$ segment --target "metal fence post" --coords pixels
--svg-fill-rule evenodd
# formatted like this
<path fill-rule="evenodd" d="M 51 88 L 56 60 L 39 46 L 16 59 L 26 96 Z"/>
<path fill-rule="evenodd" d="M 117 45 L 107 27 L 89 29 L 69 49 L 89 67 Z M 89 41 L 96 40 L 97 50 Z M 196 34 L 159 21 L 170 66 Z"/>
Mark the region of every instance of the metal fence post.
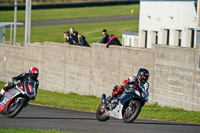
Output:
<path fill-rule="evenodd" d="M 26 8 L 25 23 L 25 42 L 23 43 L 27 44 L 25 43 L 30 43 L 31 31 L 31 10 L 32 6 L 31 8 L 32 2 L 32 0 L 26 0 Z"/>
<path fill-rule="evenodd" d="M 13 28 L 13 25 L 11 23 L 10 28 L 10 45 L 12 45 L 12 34 L 13 30 L 12 32 Z"/>
<path fill-rule="evenodd" d="M 17 23 L 17 0 L 15 0 L 14 7 L 14 40 L 13 44 L 16 45 L 16 37 Z"/>

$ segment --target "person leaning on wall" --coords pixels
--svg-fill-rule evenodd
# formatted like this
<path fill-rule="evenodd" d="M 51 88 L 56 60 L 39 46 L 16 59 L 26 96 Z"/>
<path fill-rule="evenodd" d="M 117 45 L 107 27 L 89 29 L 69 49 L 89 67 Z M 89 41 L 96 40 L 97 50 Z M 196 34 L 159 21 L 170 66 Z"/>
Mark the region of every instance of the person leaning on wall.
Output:
<path fill-rule="evenodd" d="M 103 29 L 102 32 L 103 37 L 101 41 L 98 43 L 103 43 L 104 44 L 108 43 L 109 35 L 107 34 L 107 30 L 105 29 Z"/>
<path fill-rule="evenodd" d="M 118 38 L 113 35 L 110 35 L 109 38 L 108 43 L 106 43 L 106 48 L 109 48 L 110 45 L 113 45 L 122 46 L 122 45 L 118 39 Z"/>
<path fill-rule="evenodd" d="M 72 44 L 72 40 L 71 40 L 69 31 L 65 31 L 67 32 L 64 32 L 64 39 L 66 39 L 65 45 L 66 44 L 67 45 Z"/>
<path fill-rule="evenodd" d="M 75 28 L 71 27 L 70 30 L 70 36 L 72 43 L 72 44 L 76 45 L 80 44 L 78 42 L 78 32 L 73 29 Z"/>
<path fill-rule="evenodd" d="M 79 34 L 78 37 L 79 45 L 82 46 L 90 47 L 90 46 L 86 40 L 86 38 L 81 34 Z"/>

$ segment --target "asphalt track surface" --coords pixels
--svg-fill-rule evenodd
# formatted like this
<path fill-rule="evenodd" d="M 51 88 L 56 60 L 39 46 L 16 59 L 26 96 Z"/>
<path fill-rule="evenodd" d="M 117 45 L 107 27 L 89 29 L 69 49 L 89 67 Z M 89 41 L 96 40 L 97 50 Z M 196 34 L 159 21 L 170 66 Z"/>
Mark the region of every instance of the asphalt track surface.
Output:
<path fill-rule="evenodd" d="M 0 128 L 21 128 L 48 129 L 52 129 L 64 131 L 86 132 L 99 133 L 200 133 L 200 125 L 174 122 L 161 121 L 142 119 L 138 119 L 131 123 L 124 123 L 123 120 L 111 119 L 105 122 L 100 122 L 96 120 L 95 113 L 83 112 L 71 110 L 61 109 L 56 108 L 39 106 L 35 105 L 30 105 L 25 108 L 14 118 L 8 118 L 4 116 L 0 115 Z"/>
<path fill-rule="evenodd" d="M 41 26 L 59 25 L 72 24 L 86 23 L 90 23 L 105 22 L 119 21 L 128 20 L 138 20 L 139 18 L 139 16 L 131 15 L 127 16 L 122 16 L 106 17 L 100 17 L 86 18 L 70 19 L 53 20 L 46 20 L 36 21 L 32 21 L 31 24 L 32 27 Z M 24 27 L 24 25 L 22 26 L 17 26 L 20 27 Z"/>

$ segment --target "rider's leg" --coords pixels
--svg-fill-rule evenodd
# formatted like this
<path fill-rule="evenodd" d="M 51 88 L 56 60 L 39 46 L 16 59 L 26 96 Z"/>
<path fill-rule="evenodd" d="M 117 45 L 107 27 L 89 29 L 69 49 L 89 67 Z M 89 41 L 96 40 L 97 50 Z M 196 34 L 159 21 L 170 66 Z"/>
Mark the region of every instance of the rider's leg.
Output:
<path fill-rule="evenodd" d="M 114 98 L 115 97 L 118 95 L 111 94 L 108 98 L 107 96 L 107 101 L 110 103 Z"/>
<path fill-rule="evenodd" d="M 117 95 L 123 92 L 123 88 L 118 85 L 114 86 L 112 94 L 107 98 L 107 101 L 110 103 L 116 96 L 117 98 Z"/>

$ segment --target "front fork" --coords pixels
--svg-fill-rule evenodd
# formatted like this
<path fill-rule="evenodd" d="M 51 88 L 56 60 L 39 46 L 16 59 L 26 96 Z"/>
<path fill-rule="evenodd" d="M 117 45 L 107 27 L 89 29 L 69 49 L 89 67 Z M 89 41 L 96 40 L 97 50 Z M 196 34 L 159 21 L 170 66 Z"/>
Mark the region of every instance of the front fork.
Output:
<path fill-rule="evenodd" d="M 104 111 L 106 107 L 105 108 L 106 100 L 106 95 L 104 94 L 102 94 L 101 101 L 102 99 L 102 103 L 101 112 L 103 112 Z"/>
<path fill-rule="evenodd" d="M 133 110 L 135 109 L 135 105 L 134 107 L 135 101 L 134 100 L 130 100 L 129 105 L 130 109 Z"/>
<path fill-rule="evenodd" d="M 104 102 L 105 104 L 106 99 L 106 95 L 104 94 L 103 93 L 101 99 L 103 104 Z"/>

